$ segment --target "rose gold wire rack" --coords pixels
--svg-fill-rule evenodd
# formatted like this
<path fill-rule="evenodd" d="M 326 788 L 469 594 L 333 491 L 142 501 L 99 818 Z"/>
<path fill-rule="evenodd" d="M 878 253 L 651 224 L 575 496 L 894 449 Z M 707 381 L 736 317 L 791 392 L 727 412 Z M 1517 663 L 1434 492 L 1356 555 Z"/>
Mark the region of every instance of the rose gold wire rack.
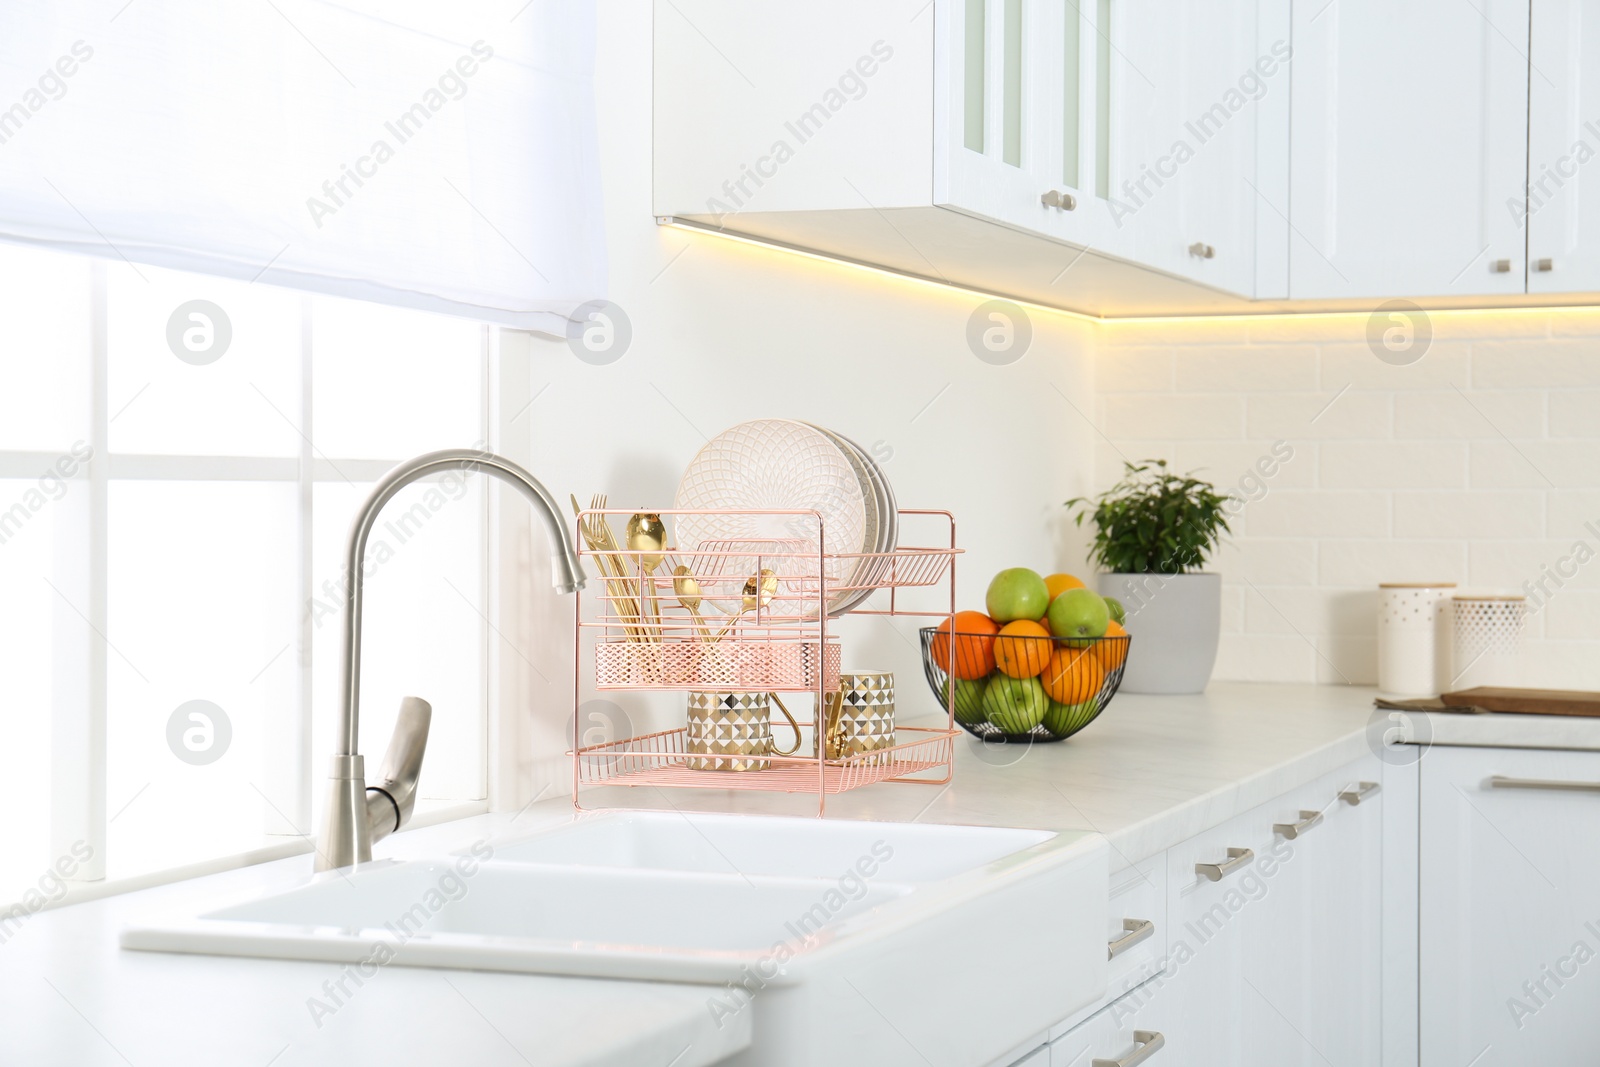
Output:
<path fill-rule="evenodd" d="M 813 510 L 671 510 L 656 512 L 670 525 L 675 515 L 723 515 L 782 531 L 784 536 L 706 541 L 692 547 L 668 547 L 657 562 L 649 552 L 627 549 L 621 536 L 616 551 L 590 549 L 581 532 L 590 520 L 610 522 L 614 532 L 624 528 L 634 509 L 606 508 L 579 512 L 575 540 L 591 581 L 575 598 L 574 734 L 586 691 L 703 690 L 814 694 L 816 709 L 839 684 L 843 652 L 829 614 L 862 594 L 853 614 L 954 619 L 957 544 L 954 518 L 947 510 L 899 510 L 902 546 L 885 553 L 830 553 L 823 550 L 823 518 Z M 762 757 L 768 769 L 756 771 L 691 770 L 686 761 L 686 726 L 583 745 L 573 738 L 573 805 L 581 810 L 585 787 L 638 786 L 816 794 L 819 817 L 829 796 L 881 781 L 944 784 L 951 778 L 957 729 L 952 705 L 947 705 L 945 723 L 936 727 L 896 726 L 895 745 L 831 760 L 815 749 L 815 721 L 800 720 L 811 736 L 796 755 Z M 711 755 L 696 758 L 721 763 L 738 757 Z M 774 733 L 787 732 L 787 723 L 775 718 Z"/>

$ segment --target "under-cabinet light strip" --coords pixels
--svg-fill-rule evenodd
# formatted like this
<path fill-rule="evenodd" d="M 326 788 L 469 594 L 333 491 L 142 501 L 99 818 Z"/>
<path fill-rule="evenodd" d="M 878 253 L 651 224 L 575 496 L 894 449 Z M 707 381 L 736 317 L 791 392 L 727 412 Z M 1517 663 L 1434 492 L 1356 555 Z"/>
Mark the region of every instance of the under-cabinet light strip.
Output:
<path fill-rule="evenodd" d="M 850 257 L 826 253 L 776 240 L 739 233 L 675 216 L 657 216 L 659 225 L 703 234 L 733 242 L 786 253 L 821 262 L 852 267 L 867 272 L 949 291 L 966 293 L 988 299 L 1006 300 L 1029 309 L 1096 324 L 1118 324 L 1192 322 L 1215 322 L 1232 320 L 1289 319 L 1299 320 L 1369 318 L 1373 309 L 1197 313 L 1103 317 L 1043 304 L 998 290 L 984 289 L 878 265 Z M 1437 308 L 1418 302 L 1421 309 L 1432 315 L 1515 315 L 1573 313 L 1600 313 L 1600 304 L 1537 305 L 1485 307 Z"/>

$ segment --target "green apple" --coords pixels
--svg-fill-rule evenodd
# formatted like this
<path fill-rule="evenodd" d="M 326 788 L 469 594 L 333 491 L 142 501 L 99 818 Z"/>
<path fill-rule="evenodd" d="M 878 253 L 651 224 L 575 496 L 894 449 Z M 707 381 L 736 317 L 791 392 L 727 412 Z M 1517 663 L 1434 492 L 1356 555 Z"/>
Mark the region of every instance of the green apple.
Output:
<path fill-rule="evenodd" d="M 1108 608 L 1111 619 L 1121 625 L 1125 624 L 1126 620 L 1126 612 L 1124 606 L 1117 598 L 1111 597 L 1103 597 Z"/>
<path fill-rule="evenodd" d="M 983 696 L 982 705 L 990 723 L 1006 734 L 1026 734 L 1042 721 L 1050 701 L 1037 677 L 1015 678 L 1002 674 L 997 674 L 991 678 Z"/>
<path fill-rule="evenodd" d="M 954 710 L 957 721 L 965 724 L 973 725 L 984 722 L 988 716 L 983 707 L 983 699 L 988 686 L 988 680 L 984 678 L 973 680 L 951 679 L 954 684 Z M 948 702 L 949 693 L 947 688 L 946 697 Z"/>
<path fill-rule="evenodd" d="M 1098 704 L 1097 698 L 1077 704 L 1064 704 L 1051 700 L 1042 721 L 1046 729 L 1059 736 L 1067 736 L 1082 728 L 1094 715 Z"/>
<path fill-rule="evenodd" d="M 1003 570 L 994 577 L 987 590 L 986 599 L 987 614 L 995 621 L 1002 624 L 1023 619 L 1037 621 L 1043 617 L 1050 602 L 1048 590 L 1043 578 L 1036 572 L 1027 568 L 1017 567 Z"/>
<path fill-rule="evenodd" d="M 1072 647 L 1088 647 L 1091 639 L 1103 636 L 1109 624 L 1110 614 L 1105 600 L 1089 589 L 1068 589 L 1048 604 L 1047 622 L 1052 635 L 1066 640 Z"/>

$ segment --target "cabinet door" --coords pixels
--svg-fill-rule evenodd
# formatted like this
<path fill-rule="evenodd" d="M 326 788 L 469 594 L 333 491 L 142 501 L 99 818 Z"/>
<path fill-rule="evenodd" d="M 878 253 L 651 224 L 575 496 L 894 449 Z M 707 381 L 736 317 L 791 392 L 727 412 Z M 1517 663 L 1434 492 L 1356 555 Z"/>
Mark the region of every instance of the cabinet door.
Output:
<path fill-rule="evenodd" d="M 1274 56 L 1270 42 L 1263 48 L 1257 0 L 1116 0 L 1110 5 L 1117 59 L 1113 68 L 1112 190 L 1115 218 L 1133 234 L 1135 257 L 1142 263 L 1244 296 L 1256 296 L 1256 238 L 1258 122 L 1267 115 L 1287 145 L 1287 110 L 1272 111 L 1266 99 L 1274 90 L 1286 101 L 1289 89 L 1287 25 L 1283 26 Z"/>
<path fill-rule="evenodd" d="M 1312 1062 L 1373 1066 L 1382 1062 L 1382 904 L 1384 877 L 1383 839 L 1385 802 L 1381 761 L 1370 757 L 1321 782 L 1308 807 L 1326 811 L 1325 822 L 1305 838 L 1306 884 L 1305 920 L 1308 1010 L 1304 1034 L 1308 1046 L 1318 1051 Z"/>
<path fill-rule="evenodd" d="M 1243 1064 L 1262 1067 L 1375 1064 L 1381 1062 L 1382 828 L 1381 763 L 1369 756 L 1266 805 L 1263 817 L 1274 825 L 1273 844 L 1257 861 L 1258 898 L 1252 904 L 1243 930 Z"/>
<path fill-rule="evenodd" d="M 1171 1063 L 1200 1067 L 1240 1063 L 1243 1055 L 1244 1009 L 1249 993 L 1245 984 L 1243 964 L 1249 925 L 1256 921 L 1267 890 L 1259 865 L 1272 846 L 1270 816 L 1262 807 L 1169 849 L 1169 967 L 1158 980 L 1172 1004 L 1172 1030 L 1182 1035 L 1181 1050 L 1175 1052 Z M 1229 865 L 1219 881 L 1212 881 L 1197 873 L 1196 864 Z M 1252 858 L 1241 864 L 1230 863 L 1229 850 L 1250 850 Z"/>
<path fill-rule="evenodd" d="M 1600 153 L 1600 7 L 1577 0 L 1534 0 L 1532 13 L 1528 182 L 1525 199 L 1521 187 L 1505 191 L 1505 210 L 1527 224 L 1529 293 L 1600 290 L 1600 166 L 1593 162 Z"/>
<path fill-rule="evenodd" d="M 933 203 L 1100 252 L 1128 256 L 1130 238 L 1115 222 L 1105 188 L 1104 154 L 1097 132 L 1097 118 L 1111 102 L 1104 83 L 1112 74 L 1115 54 L 1101 28 L 1115 6 L 1112 0 L 945 0 L 936 6 L 935 126 Z M 1062 267 L 1074 263 L 1076 252 L 1063 249 Z M 1043 201 L 1046 194 L 1054 194 L 1054 204 Z"/>
<path fill-rule="evenodd" d="M 1504 202 L 1521 189 L 1527 166 L 1529 0 L 1405 0 L 1342 0 L 1293 5 L 1290 296 L 1296 298 L 1387 297 L 1523 293 L 1525 236 Z"/>
<path fill-rule="evenodd" d="M 1600 1045 L 1600 1012 L 1595 1011 L 1600 970 L 1600 818 L 1600 753 L 1433 747 L 1420 764 L 1420 1027 L 1421 1067 L 1525 1067 L 1530 1064 L 1591 1064 Z"/>

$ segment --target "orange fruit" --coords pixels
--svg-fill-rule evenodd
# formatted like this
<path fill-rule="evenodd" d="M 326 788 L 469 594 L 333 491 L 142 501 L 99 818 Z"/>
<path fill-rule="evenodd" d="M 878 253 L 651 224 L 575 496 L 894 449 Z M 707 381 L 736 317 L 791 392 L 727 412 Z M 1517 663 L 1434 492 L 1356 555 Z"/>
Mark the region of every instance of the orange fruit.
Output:
<path fill-rule="evenodd" d="M 1071 705 L 1080 704 L 1095 698 L 1102 687 L 1107 671 L 1099 656 L 1093 650 L 1062 646 L 1056 649 L 1040 679 L 1048 696 L 1057 703 Z"/>
<path fill-rule="evenodd" d="M 1017 620 L 1004 625 L 995 639 L 994 662 L 1001 672 L 1015 678 L 1029 678 L 1039 675 L 1049 663 L 1054 645 L 1048 629 L 1032 620 Z"/>
<path fill-rule="evenodd" d="M 968 610 L 956 613 L 953 640 L 949 618 L 940 625 L 931 645 L 931 654 L 937 666 L 947 674 L 961 680 L 975 680 L 988 676 L 996 667 L 995 635 L 1000 629 L 999 625 L 982 612 Z"/>
<path fill-rule="evenodd" d="M 1098 640 L 1093 643 L 1092 649 L 1108 673 L 1122 666 L 1126 660 L 1129 642 L 1122 640 Z M 1104 638 L 1122 638 L 1127 636 L 1127 629 L 1113 619 L 1108 625 Z"/>
<path fill-rule="evenodd" d="M 1069 589 L 1085 587 L 1085 583 L 1073 575 L 1064 573 L 1056 573 L 1048 576 L 1044 579 L 1049 597 L 1052 600 L 1061 593 Z"/>

